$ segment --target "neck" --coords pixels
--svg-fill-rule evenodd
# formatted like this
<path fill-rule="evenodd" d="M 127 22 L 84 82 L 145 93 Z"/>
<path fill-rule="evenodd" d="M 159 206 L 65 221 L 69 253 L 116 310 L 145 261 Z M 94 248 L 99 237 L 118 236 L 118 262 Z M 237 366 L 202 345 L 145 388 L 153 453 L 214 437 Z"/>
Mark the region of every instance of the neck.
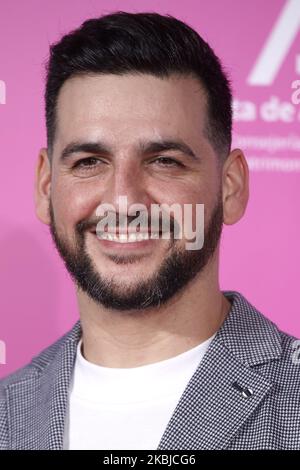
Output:
<path fill-rule="evenodd" d="M 217 267 L 217 263 L 209 263 L 203 272 L 180 293 L 172 299 L 165 305 L 158 308 L 126 312 L 106 309 L 93 301 L 83 291 L 78 291 L 78 298 L 83 336 L 83 354 L 88 361 L 105 367 L 124 368 L 136 367 L 161 361 L 185 352 L 211 337 L 221 326 L 230 308 L 230 303 L 219 289 Z"/>

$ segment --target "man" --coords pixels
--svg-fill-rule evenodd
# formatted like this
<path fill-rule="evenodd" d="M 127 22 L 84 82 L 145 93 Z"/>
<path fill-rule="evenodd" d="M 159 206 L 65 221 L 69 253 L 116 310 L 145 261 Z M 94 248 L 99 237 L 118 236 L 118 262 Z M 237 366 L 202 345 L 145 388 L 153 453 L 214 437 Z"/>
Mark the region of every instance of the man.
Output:
<path fill-rule="evenodd" d="M 39 219 L 49 225 L 54 242 L 77 287 L 80 320 L 69 333 L 32 360 L 29 365 L 2 381 L 0 387 L 0 449 L 300 449 L 299 367 L 293 357 L 294 339 L 281 332 L 236 291 L 220 291 L 218 277 L 220 238 L 223 224 L 235 224 L 243 215 L 248 201 L 248 168 L 243 152 L 238 149 L 231 150 L 232 100 L 229 82 L 214 52 L 195 31 L 177 19 L 152 13 L 134 14 L 119 12 L 86 22 L 52 47 L 47 71 L 46 100 L 47 147 L 40 150 L 36 175 L 36 206 Z M 190 250 L 186 231 L 176 238 L 175 229 L 187 222 L 201 232 L 197 211 L 200 204 L 204 209 L 204 243 Z M 169 229 L 163 228 L 162 217 L 174 204 L 181 209 L 192 208 L 190 212 L 182 210 L 183 220 L 171 209 Z M 134 231 L 134 214 L 147 212 L 147 222 Z M 150 210 L 154 204 L 163 208 L 157 220 Z M 98 226 L 110 214 L 116 216 L 113 222 Z M 125 200 L 129 208 L 119 204 Z"/>

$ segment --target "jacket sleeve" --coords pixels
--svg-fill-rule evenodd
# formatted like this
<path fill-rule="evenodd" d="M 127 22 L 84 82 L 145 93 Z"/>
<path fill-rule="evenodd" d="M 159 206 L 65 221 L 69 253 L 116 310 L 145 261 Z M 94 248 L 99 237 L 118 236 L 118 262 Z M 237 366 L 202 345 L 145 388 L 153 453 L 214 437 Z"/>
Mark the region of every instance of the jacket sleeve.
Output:
<path fill-rule="evenodd" d="M 7 410 L 7 408 L 5 400 L 0 397 L 0 450 L 9 450 L 8 433 Z M 1 391 L 0 389 L 0 393 L 1 395 Z"/>

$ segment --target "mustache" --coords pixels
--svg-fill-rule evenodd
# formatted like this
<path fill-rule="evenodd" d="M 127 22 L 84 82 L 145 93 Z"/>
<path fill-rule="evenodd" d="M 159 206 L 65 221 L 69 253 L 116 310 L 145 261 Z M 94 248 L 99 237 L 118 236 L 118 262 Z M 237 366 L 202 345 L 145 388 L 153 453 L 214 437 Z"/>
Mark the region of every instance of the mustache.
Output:
<path fill-rule="evenodd" d="M 107 217 L 105 216 L 103 217 L 93 217 L 79 221 L 76 225 L 76 232 L 81 235 L 87 231 L 95 231 L 98 223 Z M 109 224 L 109 226 L 117 229 L 120 227 L 124 227 L 125 222 L 128 228 L 129 224 L 138 218 L 140 216 L 134 215 L 134 216 L 115 213 L 115 224 L 113 223 Z M 161 232 L 162 228 L 163 220 L 161 216 L 157 219 L 152 219 L 147 216 L 143 217 L 140 225 L 144 228 L 148 227 L 149 232 L 152 226 L 154 227 L 158 227 Z M 170 215 L 168 215 L 169 221 L 170 232 L 174 234 L 175 228 L 179 229 L 179 225 L 175 218 Z"/>

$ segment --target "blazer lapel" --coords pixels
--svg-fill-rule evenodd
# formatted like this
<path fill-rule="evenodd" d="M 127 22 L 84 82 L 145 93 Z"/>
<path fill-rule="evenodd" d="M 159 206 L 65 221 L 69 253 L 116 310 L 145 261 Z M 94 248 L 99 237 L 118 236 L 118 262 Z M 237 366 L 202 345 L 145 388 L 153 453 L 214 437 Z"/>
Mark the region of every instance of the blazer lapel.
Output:
<path fill-rule="evenodd" d="M 27 379 L 9 385 L 6 391 L 7 395 L 10 449 L 33 449 L 37 450 L 44 449 L 63 450 L 64 426 L 68 400 L 68 394 L 76 353 L 76 349 L 81 333 L 79 321 L 71 331 L 58 349 L 54 357 L 48 362 L 44 359 L 44 363 L 39 357 L 32 362 L 36 366 L 34 375 Z"/>
<path fill-rule="evenodd" d="M 228 446 L 230 441 L 272 388 L 272 384 L 251 367 L 279 357 L 281 352 L 280 342 L 276 328 L 260 314 L 238 293 L 229 291 L 224 293 L 232 302 L 232 307 L 228 316 L 188 384 L 171 418 L 159 444 L 158 449 L 224 449 Z"/>

